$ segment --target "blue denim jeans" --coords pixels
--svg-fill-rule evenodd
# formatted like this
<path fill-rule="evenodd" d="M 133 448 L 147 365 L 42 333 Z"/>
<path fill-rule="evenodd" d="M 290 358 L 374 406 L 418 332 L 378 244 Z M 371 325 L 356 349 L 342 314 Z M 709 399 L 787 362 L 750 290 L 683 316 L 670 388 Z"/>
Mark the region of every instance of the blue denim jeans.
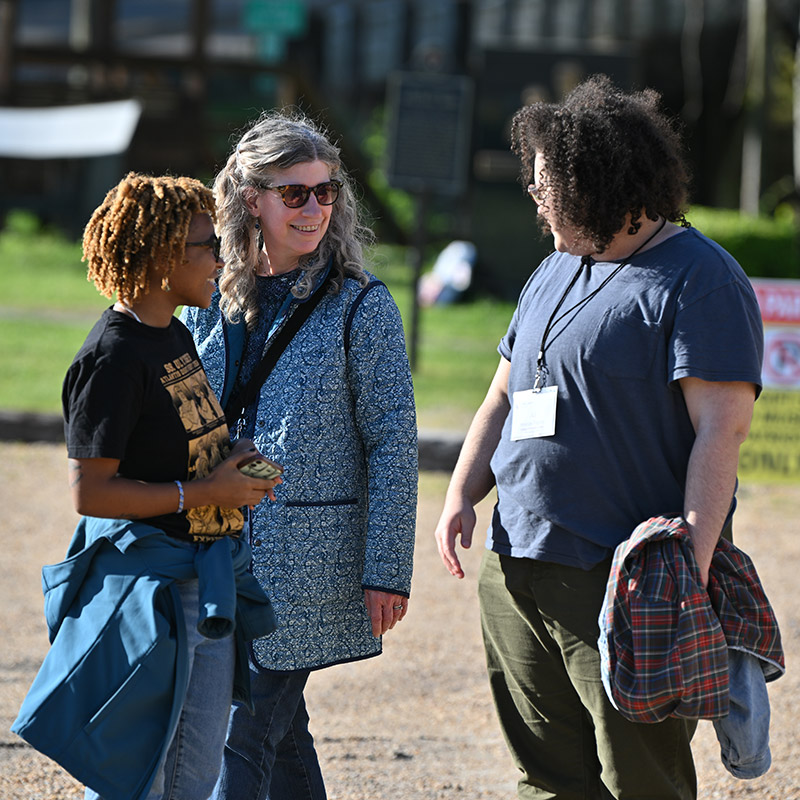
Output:
<path fill-rule="evenodd" d="M 723 765 L 731 774 L 740 779 L 750 779 L 762 776 L 768 771 L 771 764 L 771 754 L 769 743 L 770 705 L 764 674 L 759 660 L 750 653 L 731 649 L 729 653 L 729 679 L 730 711 L 727 717 L 714 720 L 713 724 L 720 746 Z"/>
<path fill-rule="evenodd" d="M 308 728 L 309 721 L 303 694 L 310 671 L 275 672 L 259 669 L 250 664 L 250 673 L 255 715 L 251 715 L 246 707 L 234 706 L 231 711 L 221 773 L 211 800 L 326 800 L 326 792 L 313 740 Z"/>
<path fill-rule="evenodd" d="M 221 761 L 232 694 L 235 655 L 233 637 L 214 640 L 205 638 L 197 630 L 199 611 L 198 580 L 177 582 L 185 619 L 189 653 L 189 682 L 178 726 L 146 800 L 198 800 L 209 797 L 216 782 Z M 102 800 L 97 793 L 87 788 L 84 800 Z"/>

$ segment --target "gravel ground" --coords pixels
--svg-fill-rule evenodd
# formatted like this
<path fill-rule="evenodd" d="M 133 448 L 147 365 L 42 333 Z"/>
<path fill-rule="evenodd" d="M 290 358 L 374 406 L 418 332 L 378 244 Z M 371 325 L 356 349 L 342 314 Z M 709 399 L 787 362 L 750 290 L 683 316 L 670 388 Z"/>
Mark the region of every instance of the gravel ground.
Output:
<path fill-rule="evenodd" d="M 478 623 L 475 581 L 481 548 L 477 546 L 465 556 L 468 577 L 461 582 L 449 577 L 439 563 L 431 534 L 441 506 L 447 476 L 422 474 L 417 555 L 411 606 L 407 618 L 386 637 L 383 657 L 324 670 L 311 676 L 307 700 L 331 800 L 432 800 L 442 798 L 509 800 L 515 796 L 515 771 L 498 731 L 488 693 Z M 5 609 L 0 637 L 0 800 L 58 800 L 82 796 L 82 789 L 67 773 L 23 743 L 7 730 L 47 648 L 39 575 L 41 565 L 61 560 L 76 520 L 68 499 L 63 445 L 0 444 L 0 504 L 8 520 L 2 536 L 6 566 L 0 573 L 0 595 Z M 695 740 L 701 797 L 771 800 L 800 800 L 800 747 L 796 721 L 800 715 L 798 675 L 793 669 L 800 641 L 800 613 L 793 597 L 800 573 L 800 539 L 795 528 L 800 510 L 800 487 L 743 487 L 736 529 L 736 542 L 753 557 L 781 624 L 789 672 L 771 686 L 773 767 L 766 776 L 752 781 L 737 781 L 723 769 L 711 723 L 702 722 Z M 480 506 L 481 526 L 488 521 L 490 503 Z"/>

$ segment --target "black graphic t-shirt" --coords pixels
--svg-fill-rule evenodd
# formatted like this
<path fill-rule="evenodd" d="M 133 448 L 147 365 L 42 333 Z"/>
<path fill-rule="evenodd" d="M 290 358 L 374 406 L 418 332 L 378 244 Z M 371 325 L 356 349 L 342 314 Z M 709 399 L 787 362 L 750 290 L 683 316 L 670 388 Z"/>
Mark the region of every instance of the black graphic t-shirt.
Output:
<path fill-rule="evenodd" d="M 67 449 L 70 458 L 110 458 L 120 460 L 119 474 L 130 479 L 151 482 L 185 481 L 206 476 L 230 451 L 229 433 L 220 404 L 211 389 L 187 328 L 175 317 L 167 328 L 149 327 L 109 307 L 90 332 L 65 376 L 62 393 Z M 224 535 L 238 535 L 244 525 L 241 510 L 208 506 L 143 520 L 178 538 L 196 542 L 210 541 Z"/>

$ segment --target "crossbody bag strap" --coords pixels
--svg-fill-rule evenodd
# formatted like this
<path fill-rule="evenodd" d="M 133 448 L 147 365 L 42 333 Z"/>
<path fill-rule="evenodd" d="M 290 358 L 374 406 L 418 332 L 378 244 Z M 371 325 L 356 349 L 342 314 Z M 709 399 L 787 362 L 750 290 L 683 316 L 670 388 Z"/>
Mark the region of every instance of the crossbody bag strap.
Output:
<path fill-rule="evenodd" d="M 352 304 L 347 316 L 344 329 L 344 344 L 345 356 L 348 356 L 351 343 L 351 333 L 354 317 L 359 307 L 371 290 L 379 286 L 385 286 L 384 282 L 377 279 L 371 279 L 368 283 L 360 292 Z"/>
<path fill-rule="evenodd" d="M 253 372 L 246 386 L 242 389 L 235 386 L 225 406 L 226 421 L 230 429 L 234 430 L 234 424 L 243 416 L 243 412 L 257 396 L 262 386 L 288 344 L 319 303 L 328 290 L 329 280 L 325 280 L 312 297 L 297 306 L 275 337 L 261 360 Z"/>

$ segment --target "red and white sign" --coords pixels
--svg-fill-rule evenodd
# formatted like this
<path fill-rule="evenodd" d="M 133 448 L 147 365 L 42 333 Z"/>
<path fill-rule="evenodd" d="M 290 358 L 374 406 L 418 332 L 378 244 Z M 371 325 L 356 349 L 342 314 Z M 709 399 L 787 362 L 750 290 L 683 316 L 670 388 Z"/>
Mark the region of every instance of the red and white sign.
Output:
<path fill-rule="evenodd" d="M 753 279 L 752 283 L 756 293 L 761 310 L 763 320 L 765 324 L 800 325 L 800 280 L 764 279 Z"/>
<path fill-rule="evenodd" d="M 765 387 L 800 390 L 800 280 L 766 279 L 753 279 L 752 283 L 760 306 L 764 328 L 765 347 L 762 379 Z"/>
<path fill-rule="evenodd" d="M 765 326 L 764 335 L 765 341 L 764 360 L 762 370 L 762 378 L 764 386 L 800 389 L 800 326 L 793 328 L 774 328 L 770 326 Z"/>

